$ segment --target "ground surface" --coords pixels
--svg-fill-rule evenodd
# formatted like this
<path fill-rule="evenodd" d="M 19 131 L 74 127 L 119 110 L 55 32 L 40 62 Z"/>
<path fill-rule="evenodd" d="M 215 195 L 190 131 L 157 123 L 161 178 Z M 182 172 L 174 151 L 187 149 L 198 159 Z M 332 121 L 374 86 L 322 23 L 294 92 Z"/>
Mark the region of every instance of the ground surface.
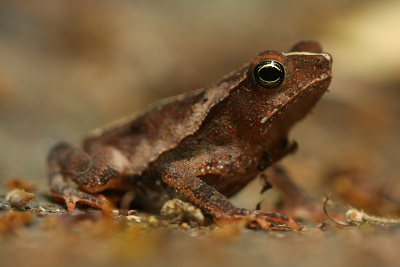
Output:
<path fill-rule="evenodd" d="M 46 153 L 58 140 L 67 140 L 78 145 L 83 136 L 92 129 L 136 111 L 157 99 L 205 86 L 248 61 L 258 52 L 268 49 L 287 51 L 297 40 L 319 40 L 334 59 L 334 78 L 329 91 L 309 116 L 295 128 L 291 135 L 299 144 L 299 152 L 281 161 L 288 173 L 306 193 L 321 202 L 328 190 L 343 213 L 348 205 L 381 217 L 400 217 L 400 137 L 400 37 L 395 32 L 400 28 L 400 3 L 396 1 L 252 1 L 242 2 L 220 1 L 87 1 L 83 2 L 45 1 L 38 3 L 1 2 L 0 10 L 0 266 L 71 266 L 108 266 L 115 263 L 124 266 L 240 266 L 244 265 L 297 266 L 400 266 L 399 245 L 399 230 L 380 230 L 368 227 L 353 227 L 339 228 L 325 217 L 330 226 L 324 231 L 315 228 L 321 223 L 308 218 L 301 220 L 309 229 L 300 233 L 285 231 L 251 231 L 239 226 L 218 227 L 212 223 L 202 228 L 189 225 L 163 223 L 160 218 L 155 221 L 136 222 L 123 216 L 105 220 L 98 210 L 84 209 L 74 215 L 65 215 L 64 206 L 53 203 L 48 196 L 45 174 Z M 10 190 L 7 182 L 19 177 L 36 185 L 35 198 L 29 205 L 33 209 L 17 213 L 9 210 L 4 197 Z M 278 212 L 279 194 L 272 189 L 260 195 L 260 183 L 257 179 L 232 200 L 240 207 L 254 208 L 261 200 L 261 209 Z M 140 213 L 138 217 L 147 218 L 147 214 Z"/>

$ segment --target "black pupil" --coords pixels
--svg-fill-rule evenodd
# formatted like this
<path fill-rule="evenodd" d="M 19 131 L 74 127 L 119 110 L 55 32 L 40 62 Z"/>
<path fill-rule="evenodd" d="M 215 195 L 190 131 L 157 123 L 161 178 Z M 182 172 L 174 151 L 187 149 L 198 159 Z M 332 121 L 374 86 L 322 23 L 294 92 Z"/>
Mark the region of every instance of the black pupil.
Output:
<path fill-rule="evenodd" d="M 281 71 L 275 67 L 269 66 L 265 67 L 264 67 L 259 70 L 259 76 L 262 80 L 271 82 L 275 81 L 279 79 L 281 74 Z"/>
<path fill-rule="evenodd" d="M 285 76 L 285 70 L 282 64 L 276 61 L 271 60 L 273 61 L 265 61 L 261 62 L 257 65 L 253 71 L 253 75 L 255 83 L 265 88 L 275 88 L 279 86 L 283 81 Z"/>

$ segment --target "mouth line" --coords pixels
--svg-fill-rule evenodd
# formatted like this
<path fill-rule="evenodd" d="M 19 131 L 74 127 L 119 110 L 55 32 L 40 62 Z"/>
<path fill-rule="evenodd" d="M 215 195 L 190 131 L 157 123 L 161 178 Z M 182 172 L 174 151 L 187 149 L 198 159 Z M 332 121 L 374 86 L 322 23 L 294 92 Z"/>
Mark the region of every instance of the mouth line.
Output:
<path fill-rule="evenodd" d="M 302 99 L 306 99 L 309 94 L 313 91 L 313 89 L 317 90 L 321 90 L 317 88 L 313 88 L 311 85 L 313 84 L 320 83 L 324 81 L 332 78 L 331 71 L 330 69 L 330 71 L 323 74 L 317 79 L 313 81 L 308 83 L 304 88 L 301 93 L 297 94 L 296 96 L 292 98 L 285 104 L 279 108 L 276 108 L 271 112 L 267 115 L 262 117 L 260 121 L 261 124 L 265 124 L 266 122 L 271 123 L 277 118 L 279 114 L 283 113 L 286 110 L 293 104 Z M 319 98 L 318 99 L 328 90 L 328 86 L 326 86 L 322 91 Z M 318 101 L 317 99 L 314 104 Z"/>

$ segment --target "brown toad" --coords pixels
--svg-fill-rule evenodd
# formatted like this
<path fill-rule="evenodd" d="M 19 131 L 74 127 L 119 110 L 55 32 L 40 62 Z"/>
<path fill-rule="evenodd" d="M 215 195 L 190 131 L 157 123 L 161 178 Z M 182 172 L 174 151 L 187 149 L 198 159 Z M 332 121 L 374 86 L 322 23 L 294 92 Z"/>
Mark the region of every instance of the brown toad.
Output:
<path fill-rule="evenodd" d="M 290 53 L 281 53 L 274 51 L 266 51 L 259 54 L 246 65 L 224 77 L 214 84 L 196 91 L 159 101 L 151 107 L 133 116 L 96 130 L 85 140 L 81 149 L 64 142 L 57 145 L 51 150 L 48 160 L 48 175 L 52 196 L 65 200 L 69 211 L 73 211 L 77 202 L 108 209 L 99 192 L 106 190 L 114 190 L 123 192 L 132 191 L 135 195 L 135 202 L 145 206 L 159 206 L 167 200 L 182 195 L 199 207 L 212 214 L 216 220 L 238 220 L 246 218 L 254 221 L 264 228 L 270 226 L 267 221 L 284 222 L 296 230 L 300 228 L 294 221 L 279 214 L 239 208 L 234 206 L 227 198 L 237 192 L 267 168 L 295 149 L 296 143 L 288 141 L 288 132 L 292 126 L 306 115 L 327 89 L 331 80 L 331 69 L 332 61 L 329 54 L 321 53 L 321 48 L 316 42 L 303 42 L 294 46 Z M 77 188 L 72 187 L 67 182 L 67 178 L 77 183 Z"/>

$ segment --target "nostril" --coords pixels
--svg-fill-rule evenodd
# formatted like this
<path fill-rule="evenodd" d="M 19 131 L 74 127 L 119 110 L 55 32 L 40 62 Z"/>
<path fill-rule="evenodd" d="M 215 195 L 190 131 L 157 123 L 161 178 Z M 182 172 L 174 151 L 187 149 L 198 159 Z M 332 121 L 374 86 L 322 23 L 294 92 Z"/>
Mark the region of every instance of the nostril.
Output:
<path fill-rule="evenodd" d="M 328 64 L 332 64 L 332 58 L 329 54 L 324 53 L 321 55 L 325 57 L 324 58 L 330 63 Z"/>
<path fill-rule="evenodd" d="M 331 66 L 332 64 L 332 59 L 330 55 L 328 54 L 321 54 L 321 57 L 319 57 L 316 59 L 315 60 L 315 64 L 319 66 L 325 66 L 323 67 Z"/>

